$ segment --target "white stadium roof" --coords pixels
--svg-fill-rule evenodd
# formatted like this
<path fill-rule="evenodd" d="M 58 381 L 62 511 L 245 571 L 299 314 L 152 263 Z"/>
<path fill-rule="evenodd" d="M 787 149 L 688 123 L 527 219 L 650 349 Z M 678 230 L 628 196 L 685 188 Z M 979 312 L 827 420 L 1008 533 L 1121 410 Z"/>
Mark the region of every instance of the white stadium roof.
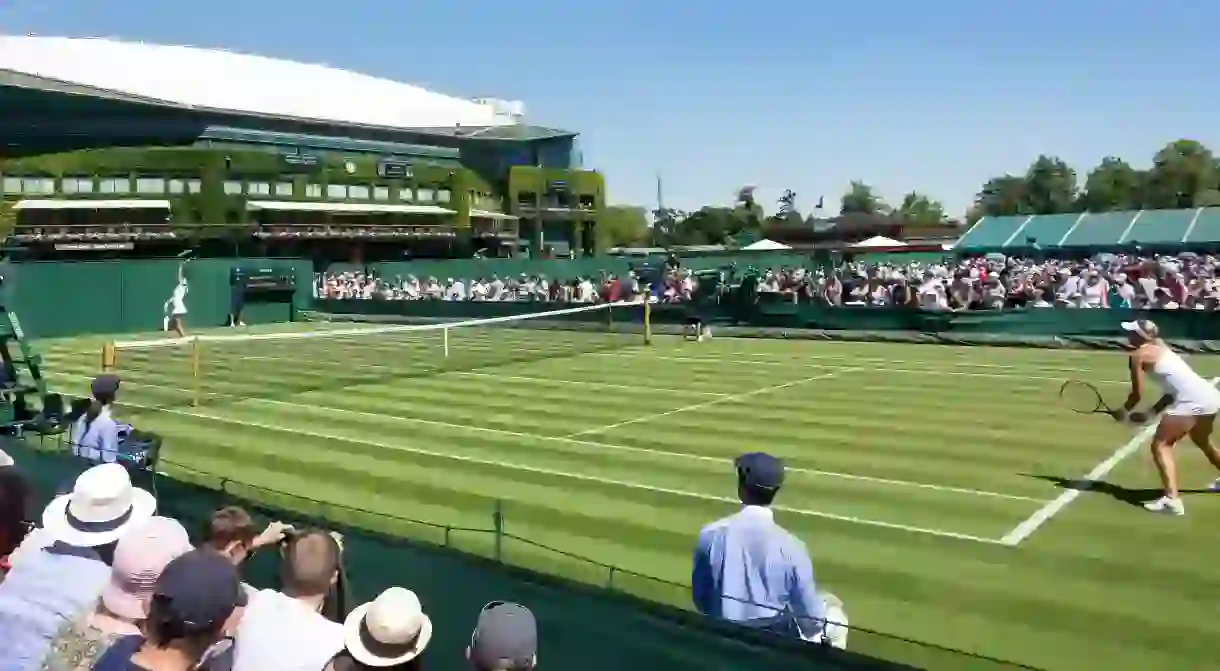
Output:
<path fill-rule="evenodd" d="M 432 92 L 416 86 L 324 66 L 194 47 L 157 45 L 92 38 L 0 36 L 0 73 L 5 71 L 190 108 L 399 129 L 452 128 L 456 126 L 500 126 L 518 123 L 519 104 L 498 105 L 491 101 L 472 101 Z"/>

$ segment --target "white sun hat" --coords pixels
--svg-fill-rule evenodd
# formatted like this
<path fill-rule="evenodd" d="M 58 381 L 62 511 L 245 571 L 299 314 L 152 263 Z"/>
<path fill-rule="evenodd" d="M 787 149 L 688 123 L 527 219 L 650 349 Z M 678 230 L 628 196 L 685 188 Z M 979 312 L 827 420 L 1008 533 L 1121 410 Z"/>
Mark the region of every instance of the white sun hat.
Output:
<path fill-rule="evenodd" d="M 414 592 L 400 587 L 393 587 L 386 590 L 372 602 L 363 604 L 352 611 L 345 621 L 345 646 L 355 660 L 367 666 L 383 668 L 405 663 L 421 654 L 429 643 L 432 635 L 432 624 L 429 617 L 423 612 L 421 604 Z"/>
<path fill-rule="evenodd" d="M 128 529 L 147 522 L 155 513 L 157 503 L 151 493 L 133 486 L 127 471 L 121 464 L 109 463 L 92 467 L 77 478 L 72 493 L 55 498 L 43 512 L 43 526 L 53 539 L 78 547 L 97 547 L 117 541 Z"/>

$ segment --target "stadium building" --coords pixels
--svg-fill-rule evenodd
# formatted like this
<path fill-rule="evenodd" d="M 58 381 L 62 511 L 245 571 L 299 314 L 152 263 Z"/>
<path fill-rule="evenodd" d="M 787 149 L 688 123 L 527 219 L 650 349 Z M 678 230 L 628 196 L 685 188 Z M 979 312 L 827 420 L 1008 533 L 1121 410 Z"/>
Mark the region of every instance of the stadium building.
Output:
<path fill-rule="evenodd" d="M 94 39 L 0 35 L 0 227 L 16 235 L 9 239 L 42 259 L 68 255 L 153 255 L 188 238 L 236 245 L 241 254 L 319 256 L 360 261 L 403 257 L 404 247 L 417 256 L 505 255 L 511 251 L 592 254 L 593 230 L 605 205 L 605 185 L 600 173 L 582 169 L 575 132 L 528 124 L 523 103 L 488 99 L 459 99 L 405 84 L 328 67 L 207 49 Z"/>

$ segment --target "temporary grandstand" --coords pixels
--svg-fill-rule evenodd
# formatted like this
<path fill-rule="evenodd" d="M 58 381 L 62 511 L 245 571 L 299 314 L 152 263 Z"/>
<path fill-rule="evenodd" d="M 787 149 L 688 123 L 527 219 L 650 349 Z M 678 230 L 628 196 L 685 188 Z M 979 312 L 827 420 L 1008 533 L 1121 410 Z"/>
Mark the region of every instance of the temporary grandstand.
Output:
<path fill-rule="evenodd" d="M 1172 249 L 1220 247 L 1220 208 L 1199 208 L 1180 210 L 1154 210 L 985 217 L 976 222 L 959 240 L 954 249 L 959 253 L 1026 252 L 1033 250 L 1053 251 L 1057 250 L 1090 252 L 1140 249 Z"/>

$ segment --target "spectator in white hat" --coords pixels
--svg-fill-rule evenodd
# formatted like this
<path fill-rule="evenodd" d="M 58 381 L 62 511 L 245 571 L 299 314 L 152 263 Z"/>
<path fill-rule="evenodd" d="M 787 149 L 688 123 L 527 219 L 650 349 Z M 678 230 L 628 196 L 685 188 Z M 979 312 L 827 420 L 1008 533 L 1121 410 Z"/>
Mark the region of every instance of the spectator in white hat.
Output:
<path fill-rule="evenodd" d="M 141 634 L 141 624 L 145 620 L 157 581 L 165 567 L 176 558 L 192 550 L 188 534 L 178 521 L 163 517 L 153 517 L 146 523 L 132 530 L 118 541 L 115 549 L 111 577 L 93 611 L 62 629 L 52 642 L 42 666 L 42 671 L 89 671 L 107 648 L 120 637 Z"/>
<path fill-rule="evenodd" d="M 0 588 L 0 648 L 4 653 L 5 671 L 36 670 L 46 654 L 50 642 L 63 625 L 85 613 L 94 605 L 111 578 L 110 564 L 115 543 L 129 531 L 145 523 L 155 514 L 156 501 L 150 493 L 132 486 L 128 472 L 119 464 L 103 464 L 86 470 L 77 480 L 72 493 L 55 498 L 43 512 L 41 533 L 30 534 L 12 560 L 13 567 Z"/>
<path fill-rule="evenodd" d="M 432 637 L 432 623 L 422 609 L 419 599 L 412 591 L 399 587 L 391 587 L 371 602 L 355 608 L 345 621 L 345 649 L 328 665 L 328 671 L 361 671 L 367 669 L 393 669 L 399 671 L 415 671 L 422 668 L 421 657 Z"/>

